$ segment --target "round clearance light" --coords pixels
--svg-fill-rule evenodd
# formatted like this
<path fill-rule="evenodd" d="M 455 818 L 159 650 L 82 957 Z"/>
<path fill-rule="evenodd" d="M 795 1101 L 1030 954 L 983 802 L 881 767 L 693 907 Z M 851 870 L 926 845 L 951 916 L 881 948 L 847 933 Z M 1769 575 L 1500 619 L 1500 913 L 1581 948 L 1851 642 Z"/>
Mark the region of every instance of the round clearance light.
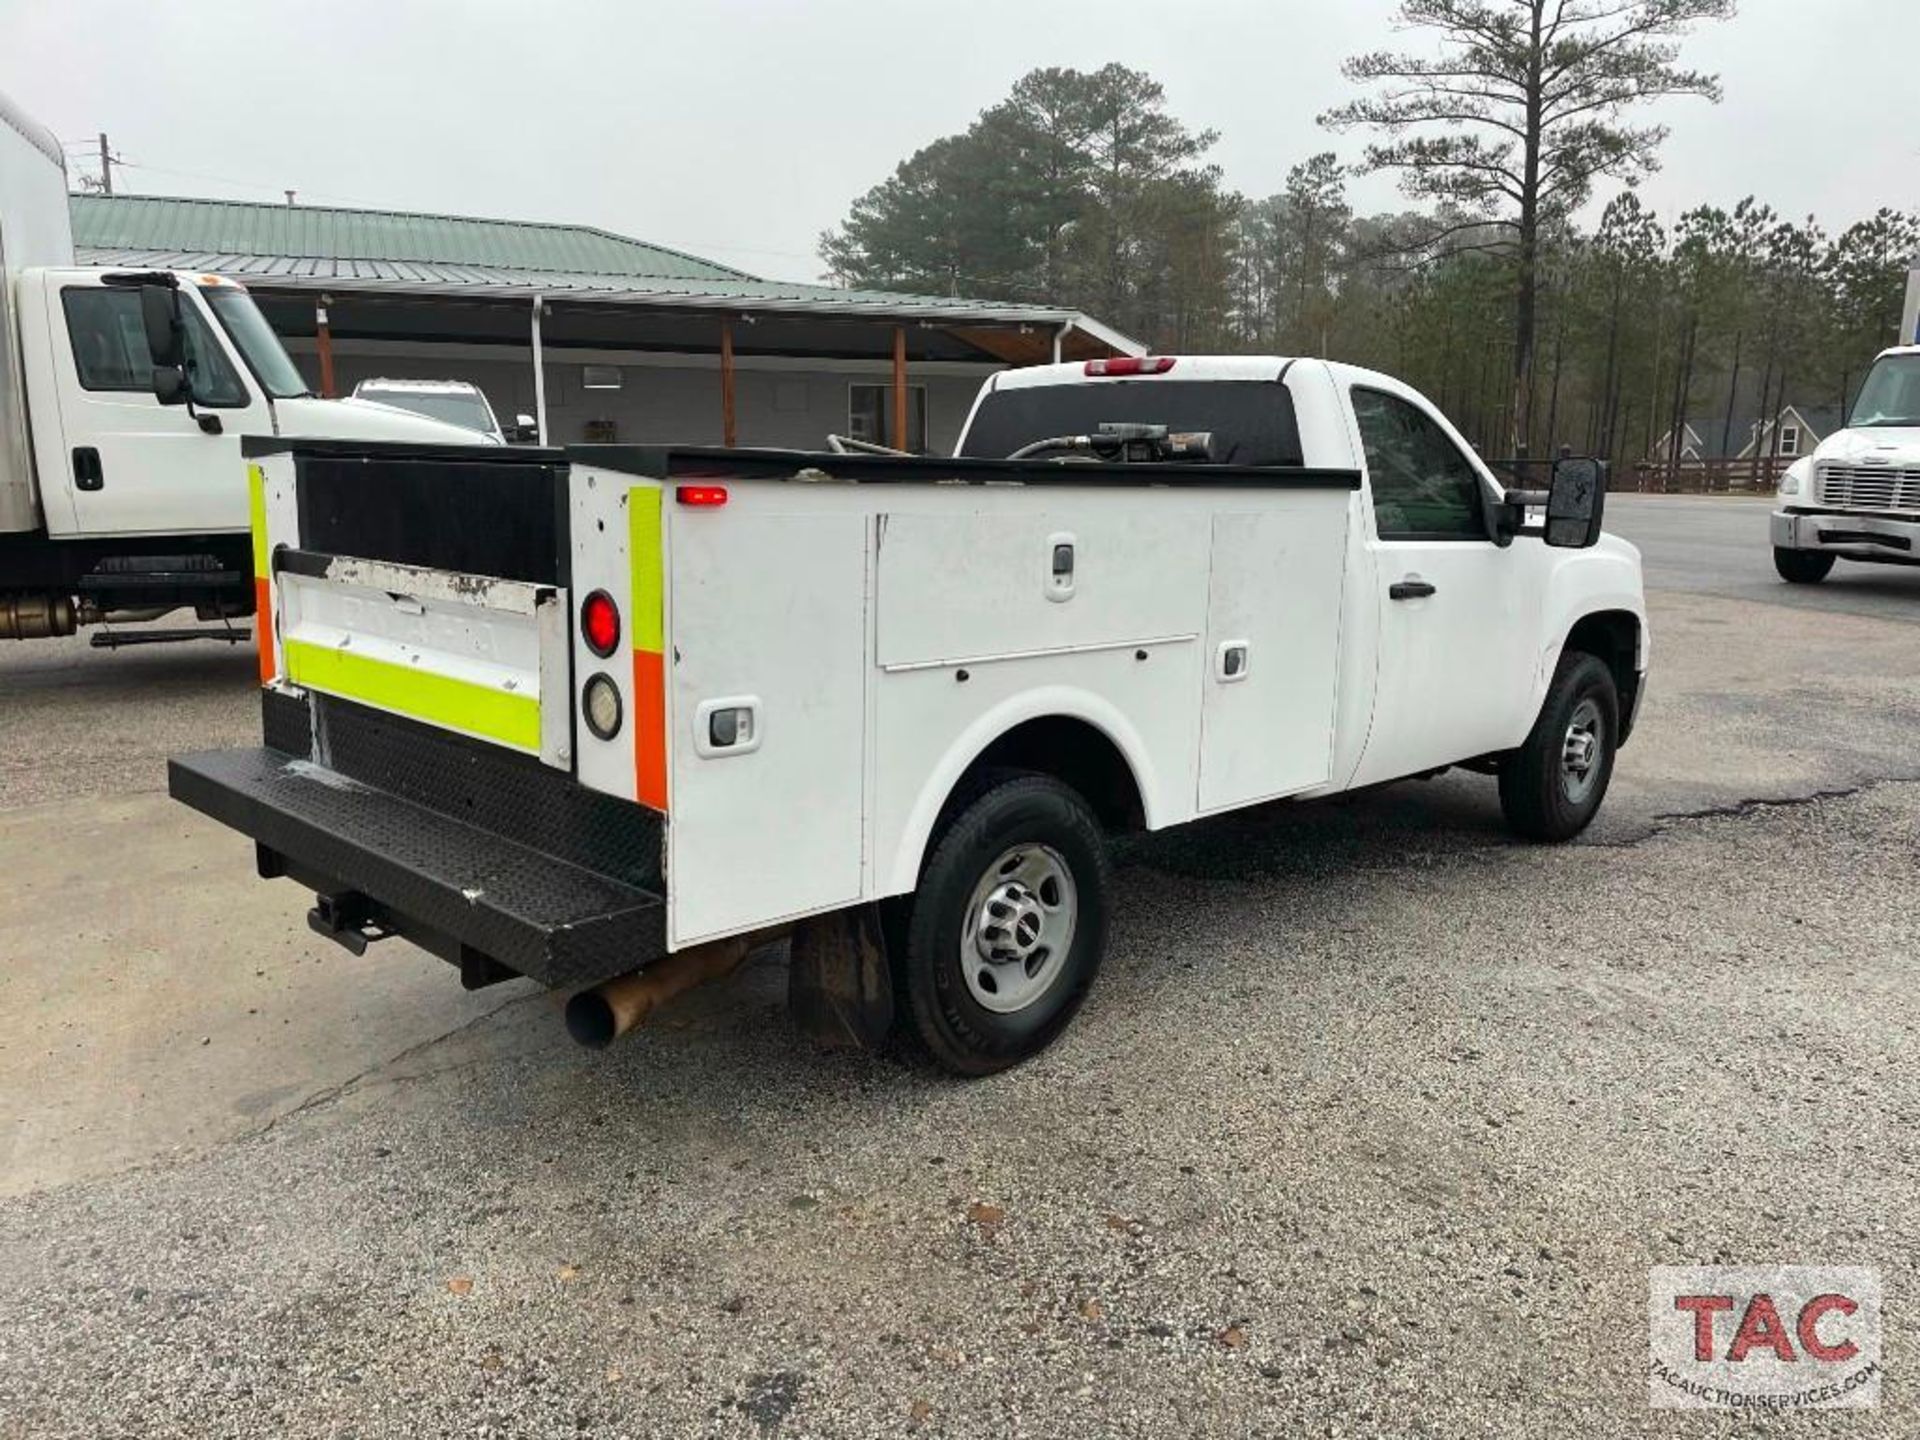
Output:
<path fill-rule="evenodd" d="M 595 590 L 586 597 L 581 608 L 581 631 L 586 644 L 595 655 L 605 659 L 611 657 L 620 642 L 620 618 L 618 610 L 610 596 L 603 590 Z"/>
<path fill-rule="evenodd" d="M 596 673 L 586 683 L 583 693 L 583 712 L 588 728 L 598 739 L 609 740 L 616 736 L 622 725 L 622 702 L 618 687 L 606 673 Z"/>

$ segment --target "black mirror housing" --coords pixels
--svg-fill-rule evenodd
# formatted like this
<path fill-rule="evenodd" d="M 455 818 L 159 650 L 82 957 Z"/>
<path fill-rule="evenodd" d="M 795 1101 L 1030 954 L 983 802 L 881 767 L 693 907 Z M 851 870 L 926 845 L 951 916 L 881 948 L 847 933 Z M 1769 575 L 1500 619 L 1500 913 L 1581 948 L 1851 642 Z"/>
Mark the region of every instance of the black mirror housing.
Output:
<path fill-rule="evenodd" d="M 181 369 L 185 362 L 184 323 L 181 316 L 178 292 L 175 287 L 150 284 L 141 286 L 141 314 L 151 363 L 157 368 Z"/>
<path fill-rule="evenodd" d="M 156 365 L 151 372 L 151 389 L 156 398 L 163 406 L 187 404 L 191 401 L 190 384 L 183 366 Z"/>
<path fill-rule="evenodd" d="M 1554 461 L 1542 537 L 1547 545 L 1558 548 L 1588 548 L 1597 543 L 1601 535 L 1606 487 L 1606 468 L 1600 460 L 1582 457 L 1564 457 Z"/>

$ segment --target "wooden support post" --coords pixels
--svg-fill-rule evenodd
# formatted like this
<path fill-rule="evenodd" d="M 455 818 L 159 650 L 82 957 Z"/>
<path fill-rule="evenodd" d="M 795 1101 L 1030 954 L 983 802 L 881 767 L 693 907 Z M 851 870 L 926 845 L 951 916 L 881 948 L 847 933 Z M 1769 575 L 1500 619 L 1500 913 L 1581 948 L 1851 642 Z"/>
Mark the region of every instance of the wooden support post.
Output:
<path fill-rule="evenodd" d="M 323 398 L 335 398 L 337 394 L 334 369 L 329 317 L 330 296 L 323 295 L 316 307 L 316 332 L 318 356 L 320 369 L 320 393 Z"/>
<path fill-rule="evenodd" d="M 720 360 L 723 442 L 725 447 L 734 447 L 737 441 L 734 356 L 730 321 L 722 321 Z"/>
<path fill-rule="evenodd" d="M 893 425 L 889 443 L 896 449 L 906 450 L 911 448 L 908 442 L 908 421 L 909 411 L 906 360 L 906 332 L 904 326 L 896 326 L 894 332 L 892 376 L 892 403 Z"/>

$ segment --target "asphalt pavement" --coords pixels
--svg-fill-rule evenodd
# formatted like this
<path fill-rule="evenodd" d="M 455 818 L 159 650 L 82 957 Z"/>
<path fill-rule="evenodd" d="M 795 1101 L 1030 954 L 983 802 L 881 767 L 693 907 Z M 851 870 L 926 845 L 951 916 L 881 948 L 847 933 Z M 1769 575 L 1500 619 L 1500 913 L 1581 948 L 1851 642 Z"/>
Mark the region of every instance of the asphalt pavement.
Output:
<path fill-rule="evenodd" d="M 553 998 L 518 984 L 467 996 L 443 964 L 394 944 L 355 960 L 305 932 L 295 889 L 253 880 L 247 843 L 164 799 L 159 760 L 170 749 L 248 739 L 255 725 L 249 656 L 183 651 L 106 656 L 69 643 L 0 654 L 0 1145 L 0 1436 L 1093 1435 L 1910 1435 L 1920 1430 L 1914 1186 L 1920 1096 L 1920 958 L 1911 944 L 1920 834 L 1920 574 L 1849 569 L 1806 591 L 1772 578 L 1763 504 L 1615 497 L 1609 519 L 1647 554 L 1657 670 L 1602 822 L 1577 845 L 1533 848 L 1504 836 L 1489 780 L 1454 775 L 1315 806 L 1268 808 L 1132 842 L 1122 858 L 1111 960 L 1075 1028 L 1038 1061 L 987 1082 L 955 1083 L 889 1058 L 816 1053 L 790 1030 L 775 951 L 602 1056 L 569 1046 Z M 1648 1267 L 1776 1260 L 1877 1266 L 1886 1292 L 1889 1374 L 1880 1409 L 1842 1417 L 1679 1416 L 1646 1408 Z"/>

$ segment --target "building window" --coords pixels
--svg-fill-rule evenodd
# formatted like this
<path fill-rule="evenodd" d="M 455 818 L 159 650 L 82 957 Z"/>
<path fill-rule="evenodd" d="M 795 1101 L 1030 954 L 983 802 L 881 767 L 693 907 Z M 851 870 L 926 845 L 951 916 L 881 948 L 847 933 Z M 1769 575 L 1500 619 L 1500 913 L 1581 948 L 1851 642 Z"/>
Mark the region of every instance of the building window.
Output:
<path fill-rule="evenodd" d="M 1800 428 L 1794 425 L 1782 425 L 1780 435 L 1779 454 L 1783 456 L 1797 456 L 1800 442 Z"/>
<path fill-rule="evenodd" d="M 908 434 L 904 445 L 892 435 L 893 421 L 893 390 L 890 384 L 856 384 L 849 386 L 848 437 L 921 453 L 927 451 L 927 394 L 925 386 L 908 386 Z"/>
<path fill-rule="evenodd" d="M 603 365 L 583 365 L 582 370 L 582 388 L 590 390 L 618 390 L 623 388 L 623 375 L 620 367 Z"/>

